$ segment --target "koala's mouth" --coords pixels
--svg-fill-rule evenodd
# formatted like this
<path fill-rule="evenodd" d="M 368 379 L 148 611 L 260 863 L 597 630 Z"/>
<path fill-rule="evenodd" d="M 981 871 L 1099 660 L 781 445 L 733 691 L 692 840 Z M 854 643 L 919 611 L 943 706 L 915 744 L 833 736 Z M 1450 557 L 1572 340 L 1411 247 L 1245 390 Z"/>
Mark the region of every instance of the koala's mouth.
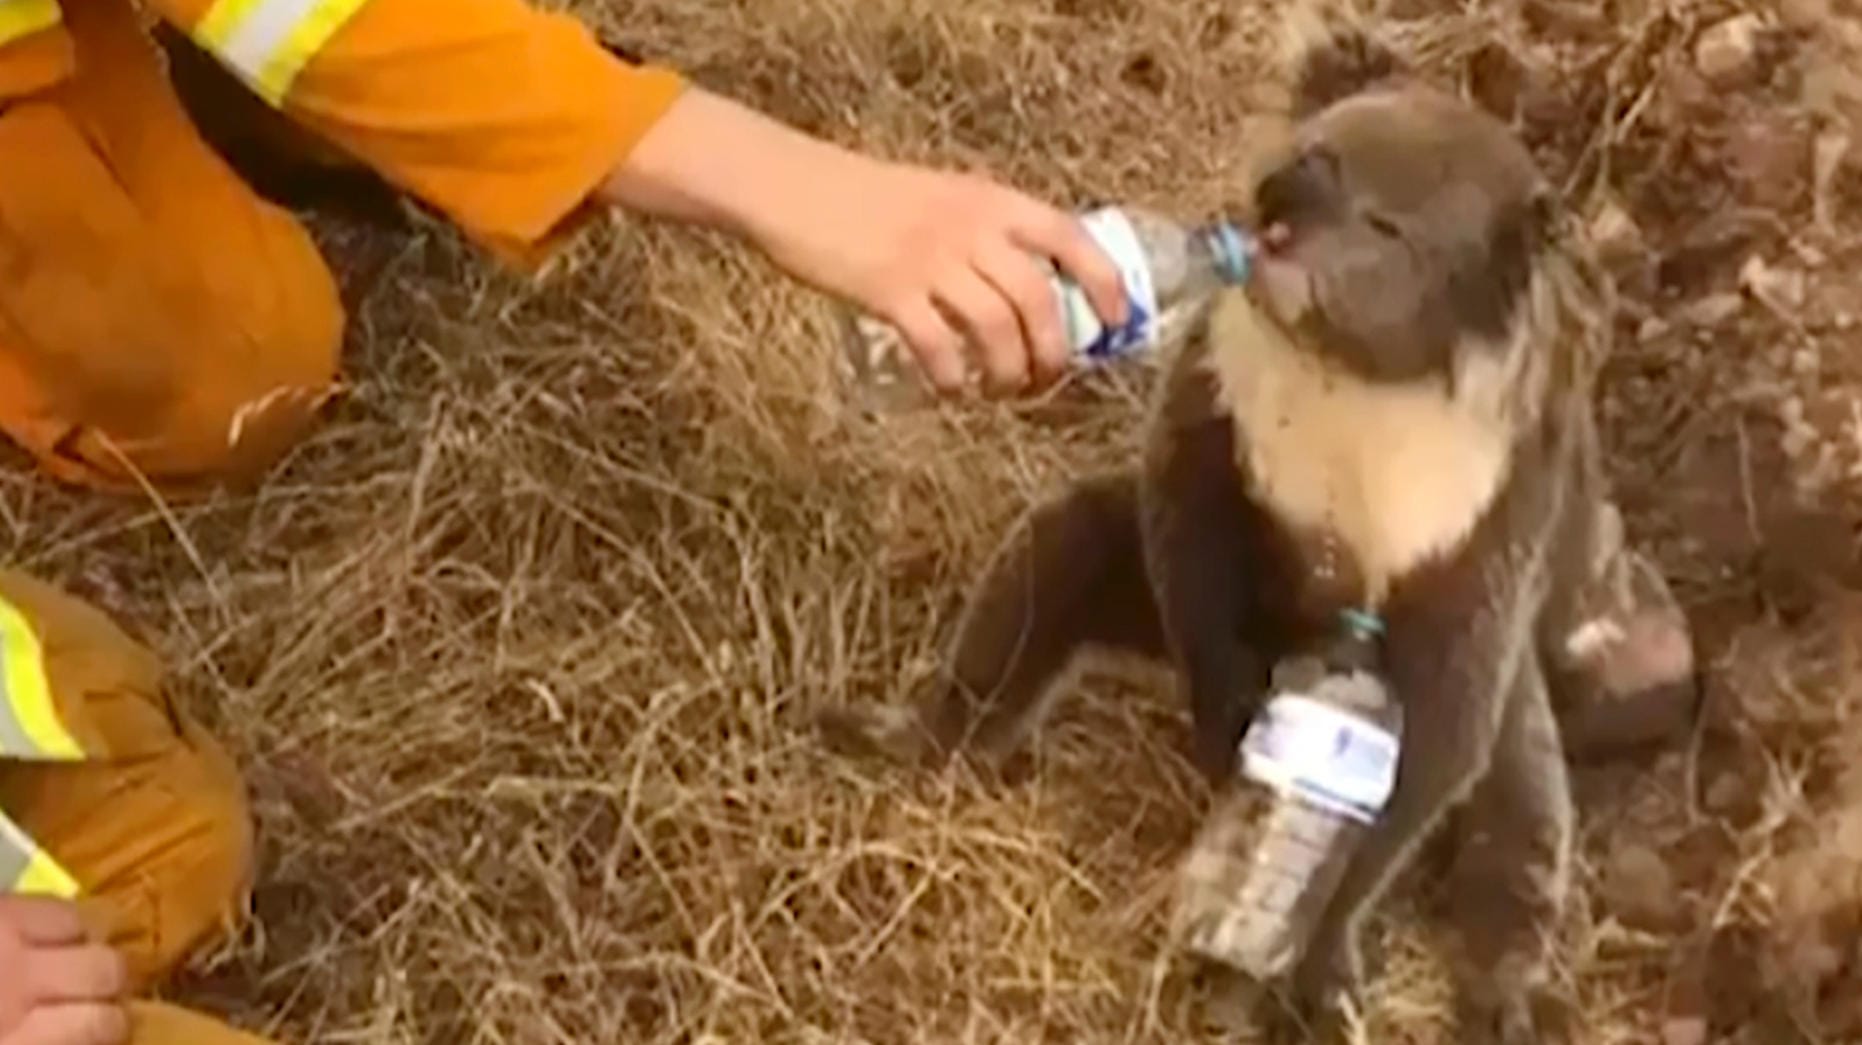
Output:
<path fill-rule="evenodd" d="M 1264 226 L 1258 234 L 1261 252 L 1253 285 L 1254 297 L 1277 322 L 1289 327 L 1298 326 L 1316 306 L 1312 274 L 1292 252 L 1297 239 L 1291 225 L 1281 220 Z"/>
<path fill-rule="evenodd" d="M 1292 227 L 1285 221 L 1271 222 L 1261 230 L 1259 238 L 1263 251 L 1270 256 L 1282 256 L 1292 247 L 1294 239 Z"/>

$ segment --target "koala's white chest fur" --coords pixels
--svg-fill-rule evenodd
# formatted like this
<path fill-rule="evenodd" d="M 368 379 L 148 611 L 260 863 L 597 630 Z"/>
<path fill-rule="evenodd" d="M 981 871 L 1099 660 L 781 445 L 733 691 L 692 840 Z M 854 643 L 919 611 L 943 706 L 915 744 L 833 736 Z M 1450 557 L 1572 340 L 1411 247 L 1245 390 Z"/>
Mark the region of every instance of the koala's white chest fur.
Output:
<path fill-rule="evenodd" d="M 1394 384 L 1368 382 L 1321 357 L 1301 350 L 1239 293 L 1222 301 L 1212 318 L 1210 355 L 1222 398 L 1237 428 L 1238 464 L 1253 481 L 1253 495 L 1292 527 L 1329 533 L 1354 558 L 1373 604 L 1381 602 L 1393 581 L 1438 555 L 1455 550 L 1465 541 L 1508 478 L 1514 430 L 1508 411 L 1516 353 L 1486 353 L 1458 374 L 1453 398 L 1441 381 Z"/>

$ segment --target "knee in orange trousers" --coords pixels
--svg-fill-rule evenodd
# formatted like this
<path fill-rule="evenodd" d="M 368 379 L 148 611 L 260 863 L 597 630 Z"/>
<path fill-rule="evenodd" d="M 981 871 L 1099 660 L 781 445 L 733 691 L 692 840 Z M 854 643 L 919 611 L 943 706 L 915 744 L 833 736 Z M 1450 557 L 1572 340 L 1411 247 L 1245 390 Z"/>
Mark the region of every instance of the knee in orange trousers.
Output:
<path fill-rule="evenodd" d="M 144 481 L 175 489 L 254 476 L 271 466 L 305 434 L 333 388 L 344 319 L 333 278 L 307 232 L 292 216 L 257 197 L 195 131 L 161 65 L 158 51 L 126 2 L 64 5 L 79 61 L 75 76 L 0 109 L 0 317 L 0 428 L 58 479 L 105 488 L 130 488 Z"/>
<path fill-rule="evenodd" d="M 46 676 L 61 706 L 84 720 L 85 735 L 99 739 L 96 757 L 77 763 L 0 762 L 0 808 L 80 883 L 79 906 L 100 935 L 124 955 L 135 991 L 145 993 L 192 956 L 229 937 L 244 916 L 252 883 L 254 847 L 248 799 L 239 771 L 226 750 L 167 699 L 159 666 L 151 653 L 94 608 L 31 578 L 0 569 L 0 595 L 31 624 L 44 651 Z M 136 1045 L 251 1043 L 259 1041 L 212 1020 L 146 1000 L 132 1004 Z"/>

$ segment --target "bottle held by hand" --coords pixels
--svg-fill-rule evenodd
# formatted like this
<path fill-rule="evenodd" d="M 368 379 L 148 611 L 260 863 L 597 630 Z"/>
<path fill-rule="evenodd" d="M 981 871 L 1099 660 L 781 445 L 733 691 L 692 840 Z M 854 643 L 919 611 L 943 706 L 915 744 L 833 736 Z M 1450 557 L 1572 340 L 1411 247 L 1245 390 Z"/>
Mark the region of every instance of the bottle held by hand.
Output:
<path fill-rule="evenodd" d="M 1113 328 L 1103 323 L 1082 288 L 1057 270 L 1050 277 L 1062 315 L 1070 356 L 1076 365 L 1099 365 L 1168 343 L 1183 323 L 1224 288 L 1245 283 L 1252 271 L 1254 240 L 1242 229 L 1225 221 L 1189 226 L 1136 207 L 1109 207 L 1087 213 L 1081 218 L 1088 232 L 1120 272 L 1128 302 L 1127 321 Z M 930 402 L 930 390 L 902 333 L 872 315 L 851 314 L 846 348 L 849 365 L 862 397 L 873 407 L 893 409 Z"/>

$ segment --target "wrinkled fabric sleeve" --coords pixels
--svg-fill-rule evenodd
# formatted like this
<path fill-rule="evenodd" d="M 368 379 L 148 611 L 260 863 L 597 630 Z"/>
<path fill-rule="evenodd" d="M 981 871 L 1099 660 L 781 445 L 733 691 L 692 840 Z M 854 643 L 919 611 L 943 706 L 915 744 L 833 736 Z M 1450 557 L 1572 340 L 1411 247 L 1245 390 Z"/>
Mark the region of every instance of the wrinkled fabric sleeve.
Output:
<path fill-rule="evenodd" d="M 570 16 L 542 10 L 522 0 L 153 0 L 151 6 L 211 52 L 270 103 L 455 222 L 468 235 L 516 264 L 537 263 L 592 212 L 589 197 L 676 100 L 686 83 L 674 69 L 628 62 L 605 49 L 585 24 Z"/>

